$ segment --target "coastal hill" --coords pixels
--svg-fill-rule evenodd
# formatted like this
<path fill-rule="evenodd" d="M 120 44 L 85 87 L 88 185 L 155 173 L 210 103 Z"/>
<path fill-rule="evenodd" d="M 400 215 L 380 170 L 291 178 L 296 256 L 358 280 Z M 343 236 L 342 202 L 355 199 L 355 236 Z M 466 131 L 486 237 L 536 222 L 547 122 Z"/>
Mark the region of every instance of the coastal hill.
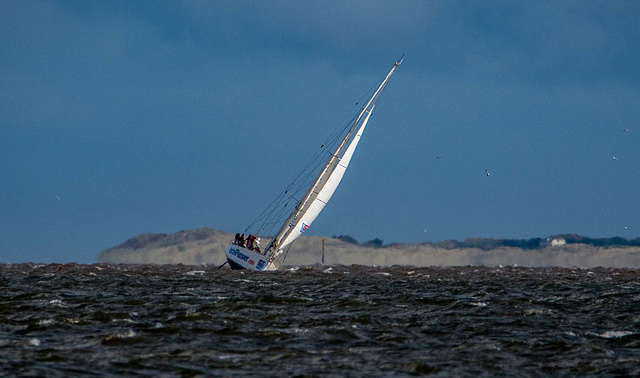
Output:
<path fill-rule="evenodd" d="M 464 241 L 447 241 L 432 243 L 384 245 L 379 238 L 361 244 L 349 236 L 326 237 L 312 236 L 302 236 L 293 244 L 284 265 L 308 265 L 321 263 L 323 239 L 325 246 L 325 265 L 349 265 L 353 264 L 382 266 L 397 265 L 428 266 L 464 266 L 468 265 L 487 266 L 513 265 L 534 267 L 547 266 L 572 267 L 617 267 L 640 268 L 640 238 L 632 240 L 621 238 L 591 239 L 581 236 L 564 234 L 550 237 L 525 240 L 471 238 Z M 143 234 L 128 240 L 120 245 L 101 252 L 97 262 L 121 264 L 184 264 L 188 265 L 221 264 L 225 261 L 224 248 L 233 238 L 233 234 L 208 228 L 202 228 L 169 234 Z"/>

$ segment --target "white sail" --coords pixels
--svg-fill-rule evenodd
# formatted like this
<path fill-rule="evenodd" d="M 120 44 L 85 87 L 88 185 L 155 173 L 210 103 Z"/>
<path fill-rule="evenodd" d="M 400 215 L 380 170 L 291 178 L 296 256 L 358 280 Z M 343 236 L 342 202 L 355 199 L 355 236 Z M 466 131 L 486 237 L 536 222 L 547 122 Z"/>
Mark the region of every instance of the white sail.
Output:
<path fill-rule="evenodd" d="M 342 158 L 338 160 L 336 167 L 330 175 L 327 181 L 317 194 L 317 195 L 309 207 L 302 216 L 298 216 L 297 221 L 291 226 L 292 230 L 299 230 L 299 232 L 291 232 L 281 241 L 279 247 L 281 250 L 294 241 L 310 226 L 331 198 L 340 183 L 354 153 L 362 134 L 371 115 L 370 111 L 366 116 L 360 128 L 346 150 Z"/>
<path fill-rule="evenodd" d="M 269 256 L 269 261 L 273 261 L 281 255 L 284 249 L 294 241 L 308 229 L 330 199 L 341 181 L 364 131 L 378 99 L 394 71 L 403 60 L 396 62 L 384 79 L 359 113 L 346 135 L 343 139 L 305 195 L 295 208 L 265 250 Z M 357 129 L 355 137 L 352 133 Z"/>

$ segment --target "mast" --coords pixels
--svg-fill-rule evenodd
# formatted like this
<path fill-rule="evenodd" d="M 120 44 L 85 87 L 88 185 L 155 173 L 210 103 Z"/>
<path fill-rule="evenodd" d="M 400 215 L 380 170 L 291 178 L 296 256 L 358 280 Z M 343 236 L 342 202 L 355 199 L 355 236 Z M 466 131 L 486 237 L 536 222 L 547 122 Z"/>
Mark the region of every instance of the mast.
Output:
<path fill-rule="evenodd" d="M 403 62 L 402 56 L 393 66 L 369 99 L 357 116 L 345 136 L 331 155 L 314 181 L 305 194 L 292 211 L 280 229 L 264 250 L 270 261 L 278 257 L 286 246 L 290 244 L 308 228 L 330 199 L 340 182 L 375 106 L 395 69 Z M 357 130 L 355 137 L 352 133 Z"/>

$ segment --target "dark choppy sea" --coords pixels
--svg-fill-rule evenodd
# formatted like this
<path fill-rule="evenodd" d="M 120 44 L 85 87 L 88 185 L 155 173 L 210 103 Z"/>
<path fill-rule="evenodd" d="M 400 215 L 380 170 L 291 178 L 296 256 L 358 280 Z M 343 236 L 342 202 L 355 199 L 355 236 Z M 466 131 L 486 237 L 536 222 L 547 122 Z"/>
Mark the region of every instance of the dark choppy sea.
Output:
<path fill-rule="evenodd" d="M 506 268 L 462 267 L 444 268 L 312 266 L 269 273 L 240 272 L 214 267 L 131 265 L 64 265 L 4 264 L 0 266 L 0 376 L 29 376 L 66 377 L 72 375 L 109 376 L 131 375 L 152 376 L 409 376 L 427 374 L 438 376 L 568 376 L 585 375 L 640 376 L 640 271 L 620 269 Z"/>

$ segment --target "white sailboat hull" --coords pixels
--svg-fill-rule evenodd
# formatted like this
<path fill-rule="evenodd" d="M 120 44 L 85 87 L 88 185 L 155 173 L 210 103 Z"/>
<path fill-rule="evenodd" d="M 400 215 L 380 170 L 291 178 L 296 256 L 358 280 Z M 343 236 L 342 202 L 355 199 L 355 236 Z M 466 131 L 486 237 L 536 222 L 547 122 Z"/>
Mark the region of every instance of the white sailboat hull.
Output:
<path fill-rule="evenodd" d="M 245 269 L 259 271 L 268 271 L 275 270 L 278 268 L 272 263 L 267 260 L 266 256 L 238 245 L 230 244 L 225 249 L 225 254 L 229 264 L 232 269 Z"/>

